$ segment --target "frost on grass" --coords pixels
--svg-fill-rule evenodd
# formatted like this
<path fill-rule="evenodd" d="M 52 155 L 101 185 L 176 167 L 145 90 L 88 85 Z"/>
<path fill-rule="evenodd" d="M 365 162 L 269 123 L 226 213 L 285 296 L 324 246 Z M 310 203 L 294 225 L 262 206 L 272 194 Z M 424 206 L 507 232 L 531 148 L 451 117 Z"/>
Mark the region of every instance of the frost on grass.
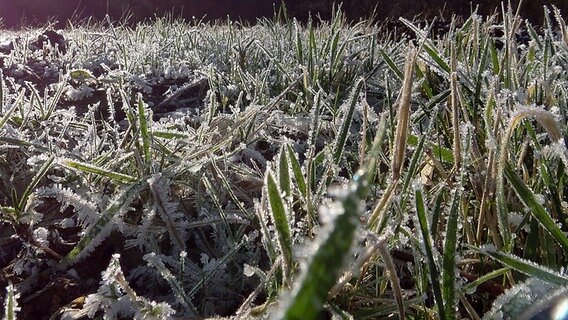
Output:
<path fill-rule="evenodd" d="M 559 286 L 534 278 L 532 278 L 522 283 L 520 283 L 509 289 L 503 294 L 496 299 L 490 311 L 484 316 L 483 320 L 512 319 L 520 319 L 528 316 L 529 313 L 532 306 L 538 304 L 538 302 L 551 296 L 551 292 L 559 288 Z"/>
<path fill-rule="evenodd" d="M 151 301 L 143 297 L 137 296 L 126 280 L 120 265 L 120 254 L 114 254 L 107 268 L 102 274 L 102 278 L 99 289 L 96 293 L 88 295 L 85 301 L 84 308 L 91 319 L 101 312 L 103 319 L 115 319 L 121 317 L 131 317 L 138 320 L 164 320 L 171 319 L 175 312 L 171 306 L 164 302 L 159 302 Z"/>
<path fill-rule="evenodd" d="M 18 304 L 18 300 L 21 296 L 11 282 L 6 288 L 6 296 L 4 302 L 4 315 L 3 320 L 14 320 L 18 319 L 16 314 L 22 309 Z"/>

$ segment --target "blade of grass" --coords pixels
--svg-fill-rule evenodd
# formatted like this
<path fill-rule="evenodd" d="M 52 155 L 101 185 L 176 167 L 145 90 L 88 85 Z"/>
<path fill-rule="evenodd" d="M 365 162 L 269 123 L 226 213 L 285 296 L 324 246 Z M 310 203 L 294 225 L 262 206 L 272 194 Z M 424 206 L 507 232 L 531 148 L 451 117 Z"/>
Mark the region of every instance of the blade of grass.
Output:
<path fill-rule="evenodd" d="M 352 123 L 354 112 L 359 96 L 364 84 L 364 79 L 359 79 L 352 90 L 350 94 L 350 99 L 347 111 L 342 121 L 341 127 L 339 131 L 338 137 L 335 142 L 333 149 L 333 160 L 335 164 L 339 164 L 342 156 L 349 131 Z"/>
<path fill-rule="evenodd" d="M 280 190 L 285 193 L 285 197 L 291 197 L 291 179 L 290 174 L 289 163 L 286 150 L 286 146 L 281 148 L 279 160 L 278 176 L 280 185 Z"/>
<path fill-rule="evenodd" d="M 568 278 L 554 271 L 530 261 L 521 258 L 514 255 L 499 251 L 493 245 L 489 245 L 484 247 L 479 248 L 468 246 L 472 250 L 490 257 L 498 261 L 507 266 L 525 274 L 551 283 L 564 286 L 568 285 Z"/>
<path fill-rule="evenodd" d="M 415 194 L 415 206 L 424 245 L 432 286 L 434 293 L 434 297 L 437 307 L 440 319 L 446 319 L 444 304 L 444 300 L 442 296 L 442 291 L 440 285 L 438 268 L 435 261 L 433 251 L 434 246 L 428 224 L 428 219 L 421 187 L 416 187 L 414 192 Z"/>
<path fill-rule="evenodd" d="M 64 258 L 60 263 L 64 266 L 74 263 L 80 257 L 94 249 L 89 245 L 96 246 L 97 242 L 93 242 L 117 213 L 129 207 L 132 203 L 148 185 L 147 181 L 142 180 L 129 185 L 115 200 L 111 202 L 109 206 L 100 214 L 100 218 L 89 229 L 85 231 L 85 235 L 79 241 L 75 246 Z"/>
<path fill-rule="evenodd" d="M 87 173 L 91 173 L 105 177 L 109 178 L 112 180 L 117 181 L 123 183 L 129 183 L 136 182 L 137 179 L 129 175 L 123 174 L 92 165 L 68 159 L 60 159 L 60 164 L 66 167 L 81 171 Z"/>
<path fill-rule="evenodd" d="M 152 138 L 150 132 L 148 120 L 147 121 L 146 109 L 143 102 L 141 92 L 138 95 L 137 107 L 138 105 L 138 114 L 139 126 L 143 147 L 144 162 L 146 166 L 146 170 L 150 170 L 151 154 L 150 149 Z"/>
<path fill-rule="evenodd" d="M 391 177 L 392 181 L 397 181 L 400 177 L 403 162 L 406 149 L 407 136 L 409 130 L 410 110 L 413 77 L 413 73 L 416 57 L 416 49 L 410 44 L 407 54 L 405 65 L 403 85 L 398 100 L 399 111 L 398 109 L 396 132 L 395 134 L 393 147 L 391 169 L 392 176 Z"/>
<path fill-rule="evenodd" d="M 565 252 L 568 252 L 568 238 L 565 233 L 561 230 L 541 203 L 539 203 L 534 193 L 522 180 L 508 163 L 505 167 L 505 175 L 521 201 L 525 204 L 529 211 L 538 221 L 543 227 L 557 242 L 561 246 Z"/>
<path fill-rule="evenodd" d="M 301 167 L 295 153 L 290 145 L 288 144 L 287 146 L 288 156 L 290 160 L 291 167 L 296 183 L 296 185 L 302 196 L 305 198 L 307 197 L 307 188 L 305 179 L 303 174 L 301 170 Z"/>
<path fill-rule="evenodd" d="M 456 253 L 458 229 L 459 211 L 461 199 L 461 194 L 458 190 L 454 190 L 454 195 L 450 209 L 448 213 L 445 237 L 443 258 L 442 279 L 442 294 L 445 307 L 445 319 L 455 319 L 456 291 L 456 275 L 455 271 L 456 265 Z"/>
<path fill-rule="evenodd" d="M 282 193 L 279 189 L 271 173 L 269 171 L 266 176 L 266 184 L 272 218 L 277 232 L 277 238 L 283 257 L 283 261 L 282 265 L 284 274 L 284 286 L 287 287 L 291 284 L 290 281 L 291 270 L 293 261 L 292 252 L 292 247 L 291 232 L 287 214 L 282 197 Z"/>
<path fill-rule="evenodd" d="M 374 176 L 375 168 L 385 131 L 384 116 L 381 120 L 381 126 L 375 139 L 364 167 L 356 173 L 345 193 L 341 195 L 333 208 L 326 208 L 334 211 L 326 213 L 333 215 L 333 220 L 326 224 L 317 239 L 314 253 L 311 257 L 307 267 L 302 274 L 292 295 L 279 318 L 286 319 L 316 319 L 319 312 L 327 299 L 330 290 L 336 282 L 343 268 L 343 261 L 349 253 L 359 221 L 359 216 L 362 211 L 361 200 L 366 198 L 369 188 L 370 181 Z"/>
<path fill-rule="evenodd" d="M 25 207 L 28 201 L 30 195 L 40 182 L 42 178 L 46 175 L 48 171 L 51 167 L 55 159 L 55 155 L 51 155 L 46 161 L 34 176 L 31 182 L 27 186 L 25 190 L 21 196 L 17 205 L 17 212 L 20 213 Z"/>

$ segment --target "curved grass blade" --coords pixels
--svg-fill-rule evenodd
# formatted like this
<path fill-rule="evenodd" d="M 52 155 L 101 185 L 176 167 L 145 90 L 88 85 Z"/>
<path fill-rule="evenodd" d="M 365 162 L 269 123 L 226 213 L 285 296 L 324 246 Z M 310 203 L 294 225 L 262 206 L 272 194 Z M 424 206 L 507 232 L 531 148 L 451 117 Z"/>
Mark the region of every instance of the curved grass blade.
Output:
<path fill-rule="evenodd" d="M 277 233 L 278 242 L 283 256 L 283 264 L 284 278 L 283 280 L 286 287 L 289 283 L 292 263 L 292 246 L 291 233 L 287 215 L 281 193 L 271 173 L 268 172 L 266 179 L 267 190 L 272 217 Z"/>

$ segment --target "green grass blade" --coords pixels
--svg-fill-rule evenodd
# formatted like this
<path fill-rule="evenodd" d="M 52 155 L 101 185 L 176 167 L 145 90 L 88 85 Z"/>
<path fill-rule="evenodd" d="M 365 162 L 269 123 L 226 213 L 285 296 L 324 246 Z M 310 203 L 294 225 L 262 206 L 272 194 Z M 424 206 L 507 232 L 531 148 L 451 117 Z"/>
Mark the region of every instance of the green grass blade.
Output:
<path fill-rule="evenodd" d="M 475 280 L 465 285 L 461 290 L 462 292 L 466 293 L 470 292 L 474 290 L 480 285 L 490 280 L 506 274 L 511 270 L 513 270 L 509 267 L 504 267 L 490 272 L 481 276 Z"/>
<path fill-rule="evenodd" d="M 18 300 L 19 295 L 16 290 L 12 284 L 13 283 L 9 283 L 6 289 L 7 289 L 5 300 L 5 314 L 3 319 L 8 320 L 17 320 L 16 313 L 21 309 L 18 305 L 17 298 Z"/>
<path fill-rule="evenodd" d="M 123 183 L 131 183 L 137 181 L 137 179 L 129 175 L 124 174 L 112 171 L 99 167 L 89 164 L 83 163 L 76 161 L 68 159 L 61 159 L 60 164 L 66 167 L 81 171 L 87 173 L 91 173 L 99 175 L 105 177 L 109 178 L 112 180 L 117 181 Z"/>
<path fill-rule="evenodd" d="M 364 79 L 359 79 L 350 94 L 350 100 L 348 106 L 347 112 L 342 120 L 341 127 L 339 131 L 337 140 L 335 142 L 333 149 L 333 160 L 335 164 L 339 164 L 344 150 L 347 138 L 352 122 L 356 104 L 358 102 L 359 96 L 364 84 Z"/>
<path fill-rule="evenodd" d="M 356 173 L 345 193 L 339 196 L 338 207 L 325 209 L 334 211 L 323 213 L 332 215 L 331 221 L 323 227 L 315 244 L 315 250 L 294 291 L 280 318 L 288 320 L 295 319 L 317 319 L 318 314 L 328 297 L 329 291 L 336 282 L 343 268 L 343 261 L 348 255 L 354 239 L 356 230 L 359 225 L 359 217 L 362 211 L 361 200 L 366 198 L 369 188 L 370 181 L 374 176 L 375 168 L 385 131 L 384 118 L 382 118 L 378 133 L 363 168 Z"/>
<path fill-rule="evenodd" d="M 269 201 L 272 217 L 277 233 L 278 242 L 283 256 L 284 284 L 289 285 L 290 276 L 292 265 L 292 247 L 291 232 L 287 213 L 284 204 L 282 194 L 277 185 L 271 173 L 269 172 L 266 178 L 266 183 Z"/>
<path fill-rule="evenodd" d="M 285 193 L 286 198 L 291 196 L 291 179 L 290 174 L 289 163 L 286 150 L 286 146 L 281 148 L 279 160 L 279 171 L 278 171 L 280 186 L 280 190 Z"/>
<path fill-rule="evenodd" d="M 565 252 L 568 252 L 568 238 L 565 233 L 561 230 L 541 203 L 538 202 L 534 193 L 523 182 L 517 173 L 507 164 L 504 169 L 505 175 L 521 201 L 523 202 L 530 212 L 550 235 L 555 239 Z"/>
<path fill-rule="evenodd" d="M 80 256 L 84 258 L 86 254 L 93 250 L 98 241 L 94 241 L 108 225 L 117 213 L 128 208 L 132 203 L 148 185 L 147 181 L 143 180 L 136 183 L 132 184 L 113 201 L 110 204 L 101 214 L 99 220 L 84 232 L 86 233 L 70 252 L 66 255 L 62 261 L 63 265 L 66 265 L 75 262 Z M 102 236 L 104 237 L 108 236 L 108 234 Z"/>
<path fill-rule="evenodd" d="M 445 307 L 446 319 L 455 319 L 456 315 L 455 313 L 456 285 L 455 281 L 456 277 L 455 269 L 456 267 L 456 251 L 458 230 L 459 206 L 461 195 L 456 189 L 455 192 L 450 210 L 448 214 L 445 238 L 443 259 L 442 282 L 442 290 Z"/>
<path fill-rule="evenodd" d="M 307 197 L 307 188 L 305 179 L 301 169 L 301 167 L 295 153 L 290 145 L 287 145 L 288 156 L 290 160 L 291 167 L 296 183 L 298 189 L 304 198 Z"/>
<path fill-rule="evenodd" d="M 398 68 L 394 62 L 390 57 L 383 49 L 379 49 L 379 51 L 382 57 L 385 61 L 389 67 L 395 74 L 398 78 L 401 82 L 404 77 L 404 75 L 402 71 Z"/>
<path fill-rule="evenodd" d="M 434 248 L 428 224 L 428 219 L 426 209 L 424 203 L 422 191 L 420 187 L 415 188 L 415 203 L 416 211 L 424 245 L 432 286 L 434 293 L 434 298 L 437 306 L 440 319 L 446 319 L 444 304 L 444 300 L 442 296 L 442 292 L 439 279 L 439 273 L 434 256 L 432 248 Z"/>
<path fill-rule="evenodd" d="M 356 194 L 351 193 L 342 200 L 342 212 L 338 213 L 334 221 L 330 223 L 327 230 L 321 232 L 322 237 L 320 242 L 317 247 L 317 251 L 313 254 L 307 268 L 299 281 L 297 289 L 292 293 L 292 297 L 286 309 L 282 318 L 287 320 L 296 319 L 316 319 L 319 312 L 327 299 L 328 292 L 335 283 L 342 269 L 343 265 L 340 261 L 347 255 L 351 247 L 357 224 L 357 217 L 360 211 L 360 199 Z"/>
<path fill-rule="evenodd" d="M 493 245 L 478 248 L 467 246 L 480 253 L 488 256 L 498 261 L 507 266 L 525 274 L 548 282 L 564 286 L 568 285 L 568 279 L 567 277 L 547 268 L 530 261 L 521 258 L 514 255 L 497 250 Z"/>
<path fill-rule="evenodd" d="M 138 111 L 139 127 L 142 140 L 143 148 L 144 161 L 147 166 L 151 163 L 151 154 L 150 149 L 152 138 L 150 133 L 149 124 L 147 119 L 146 110 L 141 94 L 139 94 L 138 99 Z M 148 167 L 145 169 L 149 169 Z"/>
<path fill-rule="evenodd" d="M 16 103 L 8 110 L 6 112 L 2 117 L 0 120 L 0 130 L 10 118 L 14 111 L 16 110 L 17 106 L 21 100 L 24 96 L 25 91 L 21 90 L 16 100 Z M 0 82 L 0 86 L 2 85 Z"/>
<path fill-rule="evenodd" d="M 27 186 L 25 190 L 21 196 L 19 200 L 17 209 L 20 211 L 24 209 L 30 195 L 40 182 L 42 178 L 46 175 L 48 171 L 51 167 L 56 157 L 52 155 L 46 161 L 34 176 L 31 182 Z"/>

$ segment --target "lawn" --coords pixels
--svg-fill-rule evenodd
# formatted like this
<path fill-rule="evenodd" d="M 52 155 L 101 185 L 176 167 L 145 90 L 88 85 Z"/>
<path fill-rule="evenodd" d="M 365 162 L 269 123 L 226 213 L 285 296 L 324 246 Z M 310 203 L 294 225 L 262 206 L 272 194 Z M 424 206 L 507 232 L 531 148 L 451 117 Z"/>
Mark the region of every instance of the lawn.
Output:
<path fill-rule="evenodd" d="M 533 26 L 504 6 L 499 14 L 490 17 L 475 15 L 446 22 L 441 32 L 436 21 L 422 23 L 401 19 L 396 24 L 378 24 L 368 20 L 348 22 L 339 10 L 331 21 L 299 22 L 282 10 L 252 25 L 229 20 L 212 22 L 164 17 L 134 25 L 115 21 L 71 23 L 63 30 L 33 29 L 0 32 L 0 283 L 5 319 L 196 319 L 212 317 L 275 319 L 515 319 L 548 313 L 566 296 L 568 252 L 568 152 L 565 141 L 568 105 L 568 29 L 558 9 L 550 7 L 543 26 Z"/>

